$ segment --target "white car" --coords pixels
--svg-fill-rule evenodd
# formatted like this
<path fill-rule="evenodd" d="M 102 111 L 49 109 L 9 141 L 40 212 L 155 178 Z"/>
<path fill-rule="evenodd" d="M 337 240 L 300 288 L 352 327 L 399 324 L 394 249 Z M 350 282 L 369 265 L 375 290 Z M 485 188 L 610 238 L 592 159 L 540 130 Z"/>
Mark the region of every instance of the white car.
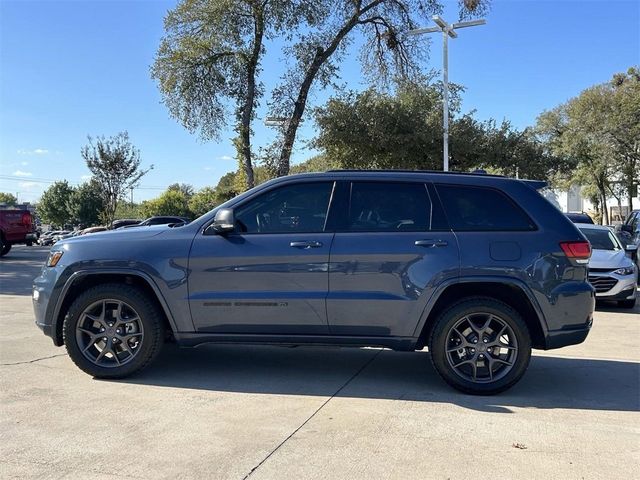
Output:
<path fill-rule="evenodd" d="M 636 301 L 636 295 L 638 274 L 636 265 L 631 258 L 627 255 L 635 246 L 624 247 L 609 227 L 590 224 L 575 224 L 585 236 L 592 246 L 592 253 L 589 263 L 589 281 L 596 290 L 596 299 L 616 301 L 621 308 L 634 308 Z"/>

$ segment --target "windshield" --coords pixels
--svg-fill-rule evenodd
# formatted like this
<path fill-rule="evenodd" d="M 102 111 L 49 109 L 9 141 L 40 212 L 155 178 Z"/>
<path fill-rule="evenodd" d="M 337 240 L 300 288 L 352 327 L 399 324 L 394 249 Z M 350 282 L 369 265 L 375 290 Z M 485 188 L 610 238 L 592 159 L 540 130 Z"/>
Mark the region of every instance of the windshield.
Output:
<path fill-rule="evenodd" d="M 614 234 L 608 230 L 597 229 L 581 228 L 582 233 L 586 236 L 592 247 L 592 249 L 606 250 L 613 251 L 623 249 Z"/>

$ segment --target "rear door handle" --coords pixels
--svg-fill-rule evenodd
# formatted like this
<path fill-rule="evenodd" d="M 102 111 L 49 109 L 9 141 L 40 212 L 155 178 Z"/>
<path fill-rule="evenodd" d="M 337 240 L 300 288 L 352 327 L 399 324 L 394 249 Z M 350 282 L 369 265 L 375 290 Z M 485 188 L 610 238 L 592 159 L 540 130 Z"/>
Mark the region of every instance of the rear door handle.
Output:
<path fill-rule="evenodd" d="M 448 245 L 447 241 L 440 240 L 426 239 L 424 240 L 417 240 L 413 243 L 417 246 L 425 247 L 429 248 L 438 247 L 444 247 Z"/>
<path fill-rule="evenodd" d="M 290 246 L 296 248 L 301 248 L 305 249 L 312 248 L 317 248 L 322 247 L 322 243 L 318 241 L 292 241 L 291 243 L 290 241 Z"/>

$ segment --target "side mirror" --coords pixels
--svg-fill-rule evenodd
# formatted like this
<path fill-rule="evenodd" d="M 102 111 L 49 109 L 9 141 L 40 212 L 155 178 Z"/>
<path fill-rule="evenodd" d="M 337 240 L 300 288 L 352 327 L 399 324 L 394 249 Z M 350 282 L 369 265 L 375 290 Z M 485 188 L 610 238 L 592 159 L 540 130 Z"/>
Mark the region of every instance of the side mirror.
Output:
<path fill-rule="evenodd" d="M 223 208 L 217 211 L 213 222 L 205 229 L 205 234 L 223 234 L 231 232 L 235 230 L 235 224 L 234 213 L 232 209 Z"/>
<path fill-rule="evenodd" d="M 626 232 L 632 234 L 633 234 L 633 230 L 632 225 L 628 224 L 623 224 L 619 226 L 620 231 Z"/>

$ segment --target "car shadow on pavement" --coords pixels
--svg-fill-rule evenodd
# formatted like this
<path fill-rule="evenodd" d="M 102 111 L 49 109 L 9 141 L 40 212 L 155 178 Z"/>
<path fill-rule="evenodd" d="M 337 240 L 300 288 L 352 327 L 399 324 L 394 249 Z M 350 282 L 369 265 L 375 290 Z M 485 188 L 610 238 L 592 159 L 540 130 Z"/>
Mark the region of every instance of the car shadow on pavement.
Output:
<path fill-rule="evenodd" d="M 123 381 L 128 383 L 190 389 L 257 394 L 329 396 L 442 403 L 453 403 L 468 409 L 498 413 L 512 413 L 512 407 L 520 408 L 640 411 L 640 364 L 631 362 L 542 356 L 533 356 L 527 372 L 521 381 L 507 392 L 494 396 L 471 396 L 460 393 L 448 387 L 439 377 L 431 365 L 427 352 L 402 353 L 385 350 L 330 347 L 285 347 L 242 345 L 208 345 L 193 349 L 179 349 L 169 344 L 153 366 L 136 376 Z"/>

